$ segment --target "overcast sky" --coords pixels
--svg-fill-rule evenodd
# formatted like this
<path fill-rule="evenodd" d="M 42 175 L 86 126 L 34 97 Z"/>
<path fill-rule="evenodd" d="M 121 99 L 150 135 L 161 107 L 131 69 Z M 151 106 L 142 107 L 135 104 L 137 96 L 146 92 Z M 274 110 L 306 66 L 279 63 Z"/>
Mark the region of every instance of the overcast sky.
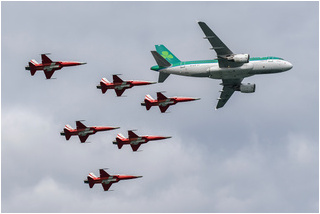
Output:
<path fill-rule="evenodd" d="M 319 212 L 319 206 L 319 124 L 319 2 L 99 2 L 1 2 L 1 9 L 1 72 L 2 121 L 1 166 L 1 212 Z M 194 78 L 171 75 L 165 83 L 138 87 L 125 91 L 124 97 L 116 97 L 114 90 L 103 95 L 96 87 L 102 77 L 112 80 L 112 74 L 121 74 L 122 79 L 130 79 L 156 81 L 159 75 L 149 68 L 156 64 L 150 52 L 156 44 L 164 44 L 181 60 L 214 59 L 216 55 L 197 24 L 199 20 L 204 21 L 234 53 L 248 53 L 252 56 L 275 56 L 283 58 L 293 64 L 293 69 L 283 73 L 253 76 L 243 81 L 257 84 L 256 93 L 244 94 L 236 92 L 222 109 L 214 110 L 221 88 L 220 81 L 207 78 Z M 89 64 L 66 68 L 54 73 L 54 80 L 46 80 L 42 70 L 33 76 L 24 69 L 30 59 L 40 60 L 40 53 L 51 53 L 50 58 L 59 61 L 84 61 Z M 121 126 L 118 130 L 99 133 L 88 138 L 89 144 L 81 144 L 76 136 L 67 141 L 59 133 L 66 123 L 75 126 L 75 120 L 84 120 L 87 126 Z M 181 96 L 202 97 L 199 101 L 178 104 L 169 108 L 169 113 L 161 114 L 157 107 L 148 111 L 140 105 L 147 93 L 154 97 L 157 91 L 166 91 L 166 96 Z M 128 129 L 137 129 L 136 134 L 173 136 L 167 140 L 151 142 L 140 147 L 142 151 L 133 153 L 127 145 L 121 150 L 111 143 L 119 132 L 127 136 Z M 143 175 L 140 179 L 119 182 L 110 188 L 115 191 L 104 192 L 100 184 L 91 189 L 83 181 L 90 171 L 99 176 L 98 169 L 107 167 L 110 174 Z"/>

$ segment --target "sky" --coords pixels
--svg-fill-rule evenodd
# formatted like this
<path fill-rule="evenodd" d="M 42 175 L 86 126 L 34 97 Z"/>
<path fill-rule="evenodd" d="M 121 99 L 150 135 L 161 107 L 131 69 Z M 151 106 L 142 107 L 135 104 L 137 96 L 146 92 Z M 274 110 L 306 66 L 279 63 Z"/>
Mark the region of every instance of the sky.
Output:
<path fill-rule="evenodd" d="M 54 2 L 1 2 L 1 199 L 1 212 L 8 212 L 182 212 L 236 212 L 240 213 L 253 212 L 319 212 L 319 2 L 65 2 Z M 116 97 L 115 92 L 110 90 L 104 95 L 96 87 L 102 77 L 112 80 L 112 74 L 121 74 L 122 79 L 157 81 L 158 73 L 149 69 L 156 64 L 150 52 L 158 44 L 164 44 L 182 61 L 206 59 L 216 58 L 196 21 L 204 21 L 234 53 L 249 53 L 252 57 L 274 56 L 281 57 L 293 64 L 293 69 L 283 73 L 254 76 L 244 79 L 243 83 L 256 83 L 256 92 L 251 94 L 235 93 L 223 108 L 215 110 L 221 88 L 220 81 L 207 78 L 194 78 L 171 75 L 164 83 L 137 87 L 125 91 L 124 97 Z M 57 61 L 85 61 L 87 65 L 65 68 L 55 72 L 52 80 L 47 80 L 41 71 L 32 76 L 24 68 L 32 58 L 39 62 L 41 53 L 51 53 L 50 58 Z M 81 144 L 76 136 L 67 141 L 59 134 L 67 123 L 74 127 L 76 120 L 83 120 L 87 126 L 120 126 L 121 129 L 94 134 L 87 139 L 91 143 Z M 201 97 L 199 101 L 178 104 L 169 108 L 167 113 L 163 114 L 155 107 L 148 111 L 140 104 L 147 93 L 154 97 L 158 91 L 165 91 L 166 96 L 180 96 Z M 141 145 L 141 152 L 134 152 L 127 146 L 120 150 L 112 143 L 118 132 L 127 136 L 127 130 L 134 129 L 138 135 L 165 135 L 173 138 Z M 99 175 L 99 168 L 107 168 L 110 174 L 143 175 L 139 179 L 123 181 L 112 185 L 110 192 L 104 192 L 99 184 L 90 189 L 83 181 L 90 172 Z"/>

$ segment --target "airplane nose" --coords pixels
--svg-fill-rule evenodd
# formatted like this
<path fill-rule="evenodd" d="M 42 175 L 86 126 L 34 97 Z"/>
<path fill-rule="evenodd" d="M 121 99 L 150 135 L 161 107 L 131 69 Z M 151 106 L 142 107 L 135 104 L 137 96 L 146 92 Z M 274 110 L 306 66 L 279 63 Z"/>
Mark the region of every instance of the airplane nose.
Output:
<path fill-rule="evenodd" d="M 284 65 L 284 71 L 290 70 L 293 66 L 290 62 L 285 62 Z"/>

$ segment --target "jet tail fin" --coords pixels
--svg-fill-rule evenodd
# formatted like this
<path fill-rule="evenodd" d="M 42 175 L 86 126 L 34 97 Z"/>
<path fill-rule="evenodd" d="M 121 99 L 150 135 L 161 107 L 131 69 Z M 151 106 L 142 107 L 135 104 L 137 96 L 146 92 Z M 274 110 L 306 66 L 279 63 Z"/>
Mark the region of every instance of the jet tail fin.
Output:
<path fill-rule="evenodd" d="M 64 129 L 64 133 L 66 140 L 69 140 L 71 136 L 71 134 L 70 130 L 72 130 L 72 127 L 70 125 L 66 125 Z"/>
<path fill-rule="evenodd" d="M 182 62 L 174 55 L 174 54 L 163 45 L 155 45 L 156 49 L 157 52 L 170 63 L 173 64 Z"/>
<path fill-rule="evenodd" d="M 107 85 L 111 83 L 105 78 L 102 78 L 100 82 L 100 86 L 97 86 L 98 89 L 102 89 L 101 90 L 103 94 L 106 93 L 107 89 Z"/>
<path fill-rule="evenodd" d="M 117 135 L 116 139 L 116 143 L 119 149 L 121 149 L 124 144 L 123 142 L 123 138 L 124 140 L 125 138 L 121 133 Z"/>
<path fill-rule="evenodd" d="M 89 182 L 89 187 L 92 188 L 94 186 L 95 182 L 95 180 L 96 176 L 92 173 L 91 173 L 87 176 L 88 184 Z"/>
<path fill-rule="evenodd" d="M 144 99 L 146 108 L 148 110 L 151 108 L 152 104 L 153 103 L 151 103 L 153 99 L 149 94 L 145 96 L 145 101 Z"/>
<path fill-rule="evenodd" d="M 32 76 L 36 73 L 36 66 L 40 64 L 35 60 L 34 59 L 29 62 L 29 66 L 28 71 L 29 69 Z"/>
<path fill-rule="evenodd" d="M 151 51 L 151 52 L 157 63 L 159 67 L 161 67 L 166 68 L 171 66 L 171 63 L 156 51 Z M 159 75 L 158 82 L 161 83 L 165 81 L 168 77 L 171 74 L 164 73 L 160 71 L 159 70 Z M 166 53 L 168 53 L 167 51 Z"/>

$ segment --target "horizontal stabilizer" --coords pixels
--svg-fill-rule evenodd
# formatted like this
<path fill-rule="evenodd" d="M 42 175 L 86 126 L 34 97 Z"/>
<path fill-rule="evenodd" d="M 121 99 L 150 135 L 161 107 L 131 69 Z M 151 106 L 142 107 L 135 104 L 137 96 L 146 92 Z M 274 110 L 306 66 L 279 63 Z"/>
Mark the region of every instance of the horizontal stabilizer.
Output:
<path fill-rule="evenodd" d="M 117 142 L 118 149 L 121 149 L 123 145 L 123 143 L 121 142 Z"/>
<path fill-rule="evenodd" d="M 69 140 L 71 137 L 71 132 L 66 128 L 64 128 L 64 133 L 66 140 Z"/>
<path fill-rule="evenodd" d="M 143 103 L 143 106 L 146 106 L 146 110 L 149 110 L 150 109 L 152 105 L 150 101 L 146 99 L 145 98 L 145 103 Z"/>
<path fill-rule="evenodd" d="M 164 73 L 163 74 L 160 70 L 159 75 L 158 82 L 161 83 L 162 83 L 167 79 L 170 74 Z"/>
<path fill-rule="evenodd" d="M 30 62 L 29 63 L 29 67 L 26 68 L 28 71 L 29 69 L 32 76 L 36 73 L 36 67 L 34 62 L 32 61 Z"/>
<path fill-rule="evenodd" d="M 89 182 L 89 187 L 92 188 L 93 187 L 95 183 L 93 178 L 91 176 L 87 176 L 88 184 Z"/>
<path fill-rule="evenodd" d="M 141 144 L 142 143 L 140 143 L 136 145 L 130 144 L 132 148 L 132 149 L 134 152 L 138 150 Z"/>
<path fill-rule="evenodd" d="M 155 59 L 155 60 L 160 67 L 165 67 L 163 68 L 169 67 L 172 65 L 157 52 L 155 51 L 151 51 L 152 54 Z"/>

